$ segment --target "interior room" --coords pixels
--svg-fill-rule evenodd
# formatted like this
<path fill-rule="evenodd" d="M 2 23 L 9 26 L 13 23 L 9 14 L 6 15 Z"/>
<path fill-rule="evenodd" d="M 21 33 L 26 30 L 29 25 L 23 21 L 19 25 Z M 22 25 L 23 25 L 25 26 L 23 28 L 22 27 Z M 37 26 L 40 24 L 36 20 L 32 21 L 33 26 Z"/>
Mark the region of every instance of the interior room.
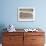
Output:
<path fill-rule="evenodd" d="M 37 46 L 46 46 L 46 5 L 45 4 L 46 4 L 46 0 L 0 0 L 0 46 L 22 46 L 23 45 L 23 46 L 32 46 L 33 45 L 33 46 L 36 46 L 37 45 Z M 14 37 L 10 37 L 11 38 L 13 39 L 14 38 L 15 39 L 15 41 L 13 40 L 14 43 L 13 44 L 11 39 L 9 40 L 9 42 L 11 42 L 11 43 L 8 43 L 9 34 L 10 36 L 12 35 L 12 36 L 15 36 L 18 35 L 19 37 L 17 38 L 16 36 L 15 38 Z M 37 38 L 36 40 L 38 40 L 35 44 L 33 44 L 32 40 L 35 40 L 35 39 L 29 40 L 29 39 L 31 39 L 31 38 Z M 8 36 L 8 38 L 4 38 Z M 20 37 L 22 37 L 22 39 L 20 39 Z M 16 39 L 18 40 L 18 42 L 16 41 Z M 28 43 L 28 42 L 31 42 L 31 43 Z M 25 36 L 27 35 L 28 37 Z M 28 36 L 29 34 L 30 36 Z M 19 41 L 19 39 L 21 40 Z M 41 37 L 41 38 L 38 38 Z M 22 40 L 23 40 L 23 43 Z M 10 34 L 10 33 L 12 33 Z M 42 37 L 42 36 L 44 36 Z M 30 37 L 28 38 L 28 37 Z M 26 39 L 28 39 L 26 40 Z M 40 39 L 42 39 L 40 40 Z M 39 43 L 38 42 L 39 41 Z M 18 32 L 18 33 L 17 33 Z M 20 36 L 19 35 L 20 35 Z M 25 38 L 26 37 L 26 38 Z M 19 39 L 18 38 L 19 38 Z M 10 41 L 11 40 L 11 41 Z M 29 40 L 29 41 L 28 40 Z M 16 41 L 16 42 L 15 41 Z M 21 41 L 21 42 L 20 42 Z M 7 42 L 7 43 L 6 43 Z M 19 43 L 19 44 L 18 44 Z M 16 45 L 17 44 L 17 45 Z"/>

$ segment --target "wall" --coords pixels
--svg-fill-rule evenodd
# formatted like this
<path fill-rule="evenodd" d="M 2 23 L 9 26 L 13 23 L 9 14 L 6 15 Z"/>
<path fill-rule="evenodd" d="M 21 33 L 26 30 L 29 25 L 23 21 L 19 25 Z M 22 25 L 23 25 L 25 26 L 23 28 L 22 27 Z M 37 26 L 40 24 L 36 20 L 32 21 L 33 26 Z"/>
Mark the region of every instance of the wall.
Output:
<path fill-rule="evenodd" d="M 6 27 L 10 24 L 12 24 L 17 28 L 31 28 L 42 27 L 42 28 L 46 29 L 46 0 L 0 0 L 0 32 L 2 28 Z M 36 20 L 33 22 L 18 22 L 17 19 L 17 8 L 19 7 L 34 7 L 36 11 Z M 45 29 L 44 32 L 45 31 L 46 31 Z"/>
<path fill-rule="evenodd" d="M 40 26 L 46 28 L 46 20 L 45 22 L 46 18 L 46 7 L 45 3 L 46 5 L 46 0 L 0 0 L 1 4 L 1 9 L 0 22 L 0 26 L 1 24 L 6 26 L 10 24 L 12 24 L 17 28 L 28 28 L 31 27 L 29 28 L 34 27 L 39 27 Z M 36 20 L 33 22 L 18 22 L 17 19 L 17 8 L 19 7 L 34 7 L 36 11 Z"/>

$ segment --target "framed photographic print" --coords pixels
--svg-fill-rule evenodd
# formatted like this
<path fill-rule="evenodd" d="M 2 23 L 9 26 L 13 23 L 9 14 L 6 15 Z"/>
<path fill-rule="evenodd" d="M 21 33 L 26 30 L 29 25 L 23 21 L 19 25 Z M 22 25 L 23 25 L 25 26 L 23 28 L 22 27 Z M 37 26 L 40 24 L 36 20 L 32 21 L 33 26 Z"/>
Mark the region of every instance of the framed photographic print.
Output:
<path fill-rule="evenodd" d="M 35 8 L 27 7 L 19 7 L 18 10 L 18 21 L 35 21 Z"/>

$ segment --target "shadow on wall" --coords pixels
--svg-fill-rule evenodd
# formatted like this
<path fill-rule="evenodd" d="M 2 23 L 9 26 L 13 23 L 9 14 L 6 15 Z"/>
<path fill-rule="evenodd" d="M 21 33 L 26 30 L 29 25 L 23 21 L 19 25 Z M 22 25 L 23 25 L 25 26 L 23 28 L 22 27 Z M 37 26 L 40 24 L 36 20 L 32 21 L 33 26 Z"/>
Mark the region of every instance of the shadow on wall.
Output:
<path fill-rule="evenodd" d="M 2 35 L 3 37 L 2 32 L 3 32 L 7 31 L 2 29 L 6 28 L 4 24 L 0 24 L 0 43 L 2 43 Z"/>

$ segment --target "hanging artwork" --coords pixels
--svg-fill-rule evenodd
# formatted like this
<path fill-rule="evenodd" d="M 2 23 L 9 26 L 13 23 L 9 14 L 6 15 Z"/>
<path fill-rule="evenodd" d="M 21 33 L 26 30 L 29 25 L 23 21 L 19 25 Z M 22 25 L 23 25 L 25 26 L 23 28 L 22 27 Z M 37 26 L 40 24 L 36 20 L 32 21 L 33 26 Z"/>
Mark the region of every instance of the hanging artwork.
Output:
<path fill-rule="evenodd" d="M 35 21 L 35 8 L 27 7 L 19 7 L 18 10 L 18 21 Z"/>

